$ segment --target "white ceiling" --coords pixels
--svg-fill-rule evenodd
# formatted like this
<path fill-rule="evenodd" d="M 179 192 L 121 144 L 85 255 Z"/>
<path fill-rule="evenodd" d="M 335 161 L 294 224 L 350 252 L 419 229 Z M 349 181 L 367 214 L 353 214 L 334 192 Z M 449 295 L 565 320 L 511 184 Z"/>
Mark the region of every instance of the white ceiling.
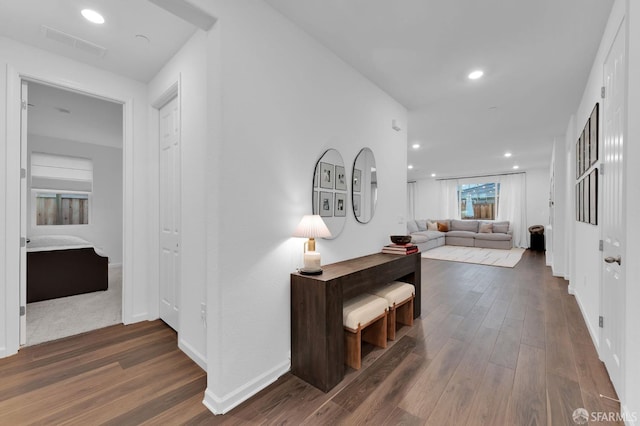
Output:
<path fill-rule="evenodd" d="M 409 109 L 409 123 L 400 126 L 408 130 L 409 153 L 408 160 L 415 168 L 409 172 L 409 179 L 426 177 L 435 172 L 441 177 L 512 171 L 512 166 L 517 163 L 521 170 L 549 166 L 553 137 L 562 137 L 571 115 L 577 108 L 614 0 L 401 0 L 265 0 Z M 465 78 L 475 68 L 484 69 L 485 77 L 475 82 Z M 505 150 L 514 153 L 510 160 L 503 157 Z M 422 147 L 415 152 L 410 146 L 418 142 Z"/>
<path fill-rule="evenodd" d="M 196 30 L 194 26 L 171 14 L 146 0 L 0 0 L 0 34 L 26 44 L 30 45 L 143 82 L 148 82 L 175 53 L 180 49 Z M 41 30 L 42 25 L 46 26 L 108 49 L 106 55 L 100 57 L 44 37 Z M 107 21 L 102 25 L 91 24 L 80 15 L 80 11 L 85 8 L 91 8 L 101 12 Z M 146 41 L 136 35 L 145 35 L 150 41 Z"/>
<path fill-rule="evenodd" d="M 511 171 L 515 163 L 523 170 L 548 166 L 553 140 L 563 135 L 570 116 L 577 109 L 613 0 L 404 0 L 397 2 L 386 0 L 265 0 L 409 109 L 409 123 L 399 123 L 408 134 L 409 149 L 408 162 L 416 167 L 408 173 L 411 180 L 435 173 L 440 177 Z M 0 0 L 0 34 L 34 46 L 144 82 L 149 81 L 195 31 L 195 27 L 145 0 Z M 101 58 L 45 38 L 40 34 L 42 24 L 108 48 L 106 55 Z M 102 27 L 88 23 L 78 14 L 83 7 L 91 7 L 103 13 L 107 21 Z M 476 67 L 485 69 L 485 78 L 472 82 L 465 78 Z M 136 34 L 145 34 L 152 42 L 141 41 Z M 507 160 L 501 156 L 508 149 L 514 156 Z M 422 145 L 416 152 L 410 147 L 414 142 Z"/>
<path fill-rule="evenodd" d="M 118 148 L 122 148 L 123 132 L 123 116 L 122 105 L 108 101 L 36 83 L 29 82 L 28 87 L 28 101 L 29 105 L 27 125 L 29 134 L 33 134 L 55 138 Z"/>

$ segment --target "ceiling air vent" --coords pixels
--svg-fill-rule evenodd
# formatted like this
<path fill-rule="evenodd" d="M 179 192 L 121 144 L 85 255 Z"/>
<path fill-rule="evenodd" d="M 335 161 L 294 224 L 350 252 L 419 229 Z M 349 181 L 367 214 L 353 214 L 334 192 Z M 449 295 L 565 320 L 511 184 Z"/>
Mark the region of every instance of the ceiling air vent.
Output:
<path fill-rule="evenodd" d="M 63 32 L 44 25 L 41 26 L 42 34 L 47 38 L 77 49 L 84 52 L 100 57 L 102 57 L 106 54 L 107 50 L 106 48 Z"/>

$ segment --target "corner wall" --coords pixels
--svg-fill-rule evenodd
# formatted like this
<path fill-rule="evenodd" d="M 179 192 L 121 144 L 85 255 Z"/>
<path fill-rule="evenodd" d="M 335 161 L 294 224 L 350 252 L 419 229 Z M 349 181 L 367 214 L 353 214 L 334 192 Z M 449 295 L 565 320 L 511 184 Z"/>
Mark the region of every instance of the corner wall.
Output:
<path fill-rule="evenodd" d="M 207 330 L 208 382 L 205 403 L 215 413 L 226 412 L 275 380 L 290 368 L 290 273 L 302 264 L 302 240 L 290 236 L 303 215 L 311 212 L 313 170 L 317 160 L 327 148 L 335 148 L 342 154 L 350 181 L 352 163 L 361 148 L 371 147 L 376 159 L 379 201 L 372 221 L 365 225 L 357 223 L 349 209 L 344 230 L 336 239 L 317 241 L 324 264 L 377 252 L 387 243 L 389 234 L 404 231 L 406 200 L 406 128 L 399 133 L 390 128 L 394 118 L 405 127 L 407 114 L 404 108 L 265 3 L 246 0 L 228 1 L 200 1 L 198 5 L 219 19 L 208 35 L 209 137 L 206 173 L 208 256 L 207 295 L 209 314 Z"/>

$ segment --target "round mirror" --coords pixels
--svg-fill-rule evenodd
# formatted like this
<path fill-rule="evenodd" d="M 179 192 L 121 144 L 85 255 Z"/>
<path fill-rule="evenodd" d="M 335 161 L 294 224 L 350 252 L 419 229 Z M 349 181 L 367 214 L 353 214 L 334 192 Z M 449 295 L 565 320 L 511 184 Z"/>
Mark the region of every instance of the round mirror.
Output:
<path fill-rule="evenodd" d="M 347 201 L 347 183 L 345 167 L 342 157 L 338 151 L 334 149 L 328 149 L 321 157 L 316 164 L 314 173 L 312 205 L 313 214 L 317 214 L 321 216 L 331 233 L 330 239 L 336 238 L 341 232 L 346 221 Z"/>
<path fill-rule="evenodd" d="M 363 148 L 357 155 L 353 165 L 352 180 L 352 206 L 354 215 L 357 221 L 361 223 L 368 223 L 374 215 L 377 201 L 377 175 L 375 158 L 370 148 Z"/>

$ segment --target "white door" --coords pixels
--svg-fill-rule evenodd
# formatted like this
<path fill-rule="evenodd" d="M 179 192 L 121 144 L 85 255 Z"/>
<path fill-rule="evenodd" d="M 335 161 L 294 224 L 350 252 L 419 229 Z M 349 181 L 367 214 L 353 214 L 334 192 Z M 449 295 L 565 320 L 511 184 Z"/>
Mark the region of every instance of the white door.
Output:
<path fill-rule="evenodd" d="M 28 109 L 28 83 L 22 80 L 21 87 L 21 159 L 20 202 L 20 233 L 21 237 L 20 258 L 20 342 L 21 346 L 26 344 L 26 303 L 27 299 L 26 274 L 27 265 L 26 260 L 26 242 L 21 239 L 27 235 L 27 198 L 29 195 L 27 192 L 27 137 L 28 129 L 27 125 Z"/>
<path fill-rule="evenodd" d="M 616 390 L 621 394 L 623 387 L 623 363 L 625 323 L 625 263 L 629 260 L 624 258 L 625 250 L 625 225 L 623 213 L 625 184 L 624 179 L 625 107 L 626 67 L 624 27 L 621 26 L 604 63 L 604 77 L 605 97 L 603 101 L 603 150 L 602 157 L 604 168 L 602 191 L 602 213 L 603 257 L 604 263 L 601 293 L 603 324 L 601 335 L 601 355 Z"/>
<path fill-rule="evenodd" d="M 179 331 L 180 281 L 181 251 L 180 244 L 181 222 L 180 212 L 181 198 L 181 179 L 180 166 L 181 162 L 180 147 L 180 112 L 178 98 L 175 97 L 159 110 L 160 180 L 159 206 L 160 212 L 160 318 L 175 330 Z"/>

